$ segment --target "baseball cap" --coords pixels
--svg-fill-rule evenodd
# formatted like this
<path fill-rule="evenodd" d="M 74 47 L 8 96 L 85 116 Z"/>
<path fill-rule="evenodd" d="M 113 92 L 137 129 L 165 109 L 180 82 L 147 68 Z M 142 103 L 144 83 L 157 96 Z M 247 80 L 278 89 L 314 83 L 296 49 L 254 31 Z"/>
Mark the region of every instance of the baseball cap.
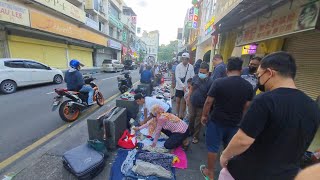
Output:
<path fill-rule="evenodd" d="M 182 54 L 182 57 L 185 58 L 190 58 L 190 57 L 189 53 L 186 52 Z"/>

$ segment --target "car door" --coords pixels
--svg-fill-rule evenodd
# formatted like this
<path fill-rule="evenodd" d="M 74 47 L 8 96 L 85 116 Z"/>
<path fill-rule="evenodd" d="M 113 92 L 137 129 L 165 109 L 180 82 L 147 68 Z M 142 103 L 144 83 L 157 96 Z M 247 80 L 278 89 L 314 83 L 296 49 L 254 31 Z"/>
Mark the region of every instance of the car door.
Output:
<path fill-rule="evenodd" d="M 9 61 L 4 61 L 5 71 L 7 78 L 7 79 L 11 79 L 15 81 L 16 82 L 18 86 L 24 86 L 32 84 L 32 81 L 31 72 L 27 70 L 23 60 L 7 60 Z"/>
<path fill-rule="evenodd" d="M 25 61 L 26 66 L 31 72 L 32 82 L 33 80 L 34 84 L 40 83 L 51 82 L 53 81 L 53 78 L 51 73 L 47 66 L 44 65 L 37 62 L 31 61 Z"/>

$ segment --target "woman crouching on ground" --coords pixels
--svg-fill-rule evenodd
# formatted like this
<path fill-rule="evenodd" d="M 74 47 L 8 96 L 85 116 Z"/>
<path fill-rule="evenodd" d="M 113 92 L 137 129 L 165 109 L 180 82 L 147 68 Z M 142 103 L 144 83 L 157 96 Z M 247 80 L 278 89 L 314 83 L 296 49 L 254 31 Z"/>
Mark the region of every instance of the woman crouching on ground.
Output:
<path fill-rule="evenodd" d="M 158 105 L 154 105 L 151 109 L 151 112 L 154 117 L 154 118 L 150 120 L 145 124 L 139 127 L 135 127 L 134 130 L 140 130 L 148 127 L 149 129 L 149 134 L 155 134 L 154 139 L 152 144 L 151 147 L 155 147 L 160 136 L 161 132 L 162 132 L 168 136 L 169 138 L 165 141 L 164 146 L 167 149 L 174 149 L 182 145 L 182 147 L 186 150 L 189 144 L 188 137 L 189 132 L 188 131 L 188 126 L 186 123 L 176 116 L 170 113 L 166 113 L 162 107 Z"/>

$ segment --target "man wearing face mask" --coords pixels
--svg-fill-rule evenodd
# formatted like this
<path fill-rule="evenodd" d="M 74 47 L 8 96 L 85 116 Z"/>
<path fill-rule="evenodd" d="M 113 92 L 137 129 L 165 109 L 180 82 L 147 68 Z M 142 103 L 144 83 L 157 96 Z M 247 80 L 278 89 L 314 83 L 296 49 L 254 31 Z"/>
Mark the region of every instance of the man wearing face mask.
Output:
<path fill-rule="evenodd" d="M 258 68 L 260 64 L 261 58 L 259 57 L 253 57 L 250 61 L 249 66 L 243 69 L 242 72 L 241 77 L 248 81 L 252 86 L 254 91 L 254 95 L 255 95 L 258 88 L 257 87 L 258 80 L 255 74 L 256 74 Z"/>
<path fill-rule="evenodd" d="M 316 103 L 303 92 L 297 89 L 294 82 L 297 67 L 294 58 L 289 53 L 283 52 L 277 52 L 264 57 L 257 72 L 259 85 L 259 89 L 266 92 L 256 97 L 253 101 L 251 105 L 241 122 L 239 131 L 235 135 L 230 142 L 228 146 L 223 152 L 220 159 L 220 163 L 222 167 L 227 168 L 233 178 L 238 180 L 255 179 L 273 179 L 290 180 L 294 178 L 300 169 L 299 165 L 302 156 L 311 143 L 319 127 L 320 117 L 320 113 Z"/>
<path fill-rule="evenodd" d="M 202 62 L 200 66 L 199 73 L 193 78 L 192 82 L 192 86 L 189 93 L 189 99 L 190 99 L 189 103 L 190 103 L 188 107 L 190 107 L 190 117 L 189 122 L 190 120 L 189 129 L 190 133 L 193 137 L 192 143 L 194 143 L 195 144 L 199 142 L 199 134 L 201 130 L 202 125 L 201 122 L 201 118 L 203 107 L 204 104 L 206 100 L 207 94 L 213 82 L 213 79 L 208 77 L 209 75 L 209 66 L 206 62 Z"/>

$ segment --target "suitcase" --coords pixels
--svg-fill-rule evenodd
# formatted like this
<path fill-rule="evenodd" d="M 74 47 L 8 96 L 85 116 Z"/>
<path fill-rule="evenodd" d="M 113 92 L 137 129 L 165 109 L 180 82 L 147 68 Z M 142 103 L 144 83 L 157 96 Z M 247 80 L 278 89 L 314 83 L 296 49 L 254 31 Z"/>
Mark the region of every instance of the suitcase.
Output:
<path fill-rule="evenodd" d="M 133 100 L 127 100 L 117 99 L 116 102 L 116 106 L 119 107 L 126 108 L 127 110 L 128 119 L 134 118 L 132 119 L 135 119 L 136 118 L 139 111 L 139 105 Z"/>
<path fill-rule="evenodd" d="M 111 116 L 105 119 L 104 120 L 105 133 L 106 131 L 107 133 L 108 149 L 115 149 L 117 146 L 118 141 L 122 135 L 125 129 L 126 130 L 127 128 L 129 123 L 127 117 L 127 109 L 123 108 L 117 108 Z"/>
<path fill-rule="evenodd" d="M 93 149 L 87 144 L 84 144 L 79 146 L 64 153 L 63 157 L 62 158 L 63 162 L 63 166 L 71 173 L 76 176 L 79 180 L 90 180 L 94 177 L 98 175 L 104 168 L 105 164 L 105 161 L 104 154 L 98 152 Z"/>

